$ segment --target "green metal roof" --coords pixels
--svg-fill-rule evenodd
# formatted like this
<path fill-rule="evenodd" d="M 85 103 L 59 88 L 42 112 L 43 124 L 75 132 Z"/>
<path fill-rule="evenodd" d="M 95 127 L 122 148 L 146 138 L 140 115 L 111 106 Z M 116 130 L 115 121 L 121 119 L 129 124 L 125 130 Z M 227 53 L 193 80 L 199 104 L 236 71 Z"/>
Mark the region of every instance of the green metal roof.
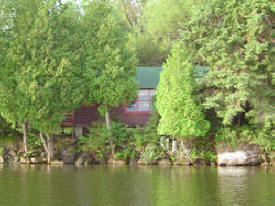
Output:
<path fill-rule="evenodd" d="M 158 84 L 159 84 L 160 74 L 163 69 L 159 66 L 149 66 L 145 67 L 137 67 L 137 71 L 136 80 L 139 84 L 139 88 L 157 88 Z M 193 69 L 193 74 L 195 78 L 203 78 L 209 69 L 209 67 L 207 66 L 200 66 L 196 65 L 194 71 Z"/>
<path fill-rule="evenodd" d="M 142 88 L 157 88 L 159 82 L 160 76 L 160 72 L 162 71 L 162 67 L 159 67 L 152 66 L 148 67 L 137 67 L 137 73 L 136 80 L 139 84 L 139 87 Z"/>

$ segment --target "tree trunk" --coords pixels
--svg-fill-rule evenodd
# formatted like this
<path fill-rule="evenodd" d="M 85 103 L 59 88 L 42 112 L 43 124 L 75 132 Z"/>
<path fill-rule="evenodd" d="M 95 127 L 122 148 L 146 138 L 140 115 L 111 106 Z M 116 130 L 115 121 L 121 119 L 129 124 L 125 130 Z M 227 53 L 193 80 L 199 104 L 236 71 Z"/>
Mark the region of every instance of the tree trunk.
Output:
<path fill-rule="evenodd" d="M 83 128 L 81 124 L 77 124 L 75 127 L 75 137 L 78 138 L 82 135 L 83 135 Z"/>
<path fill-rule="evenodd" d="M 111 126 L 111 122 L 110 113 L 109 111 L 106 111 L 105 116 L 106 126 L 107 130 L 110 130 Z M 114 158 L 115 148 L 113 141 L 111 136 L 111 138 L 110 145 L 112 150 L 111 151 L 112 158 L 113 156 Z"/>
<path fill-rule="evenodd" d="M 268 158 L 268 156 L 266 152 L 264 154 L 265 166 L 269 165 Z"/>
<path fill-rule="evenodd" d="M 24 151 L 26 155 L 28 151 L 27 143 L 28 145 L 27 139 L 28 135 L 28 131 L 27 124 L 25 121 L 23 124 L 22 122 L 23 135 L 23 139 Z"/>
<path fill-rule="evenodd" d="M 40 130 L 40 138 L 43 146 L 48 156 L 48 146 L 46 141 L 43 136 L 42 132 Z"/>
<path fill-rule="evenodd" d="M 166 151 L 169 152 L 170 150 L 170 139 L 168 137 L 166 140 Z"/>
<path fill-rule="evenodd" d="M 54 154 L 53 141 L 53 137 L 51 135 L 47 134 L 46 133 L 47 138 L 48 148 L 48 156 L 47 154 L 48 159 L 48 163 L 50 164 L 52 157 L 53 159 Z"/>
<path fill-rule="evenodd" d="M 177 152 L 178 148 L 177 140 L 173 140 L 172 143 L 172 153 Z"/>
<path fill-rule="evenodd" d="M 160 139 L 160 146 L 163 148 L 165 148 L 165 139 L 166 138 L 162 137 Z"/>

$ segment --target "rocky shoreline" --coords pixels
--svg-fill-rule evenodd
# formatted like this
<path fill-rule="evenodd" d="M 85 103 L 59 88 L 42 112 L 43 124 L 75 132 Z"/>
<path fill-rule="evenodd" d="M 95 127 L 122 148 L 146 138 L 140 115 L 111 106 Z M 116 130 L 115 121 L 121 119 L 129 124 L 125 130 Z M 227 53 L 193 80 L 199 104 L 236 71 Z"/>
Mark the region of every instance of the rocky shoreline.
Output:
<path fill-rule="evenodd" d="M 83 165 L 97 164 L 132 165 L 172 165 L 195 166 L 257 166 L 261 165 L 264 166 L 271 165 L 275 163 L 274 152 L 270 159 L 268 165 L 264 160 L 263 155 L 257 146 L 258 145 L 252 145 L 241 143 L 237 147 L 233 148 L 227 144 L 221 144 L 217 146 L 217 161 L 214 163 L 209 163 L 201 158 L 191 158 L 190 156 L 186 155 L 186 151 L 179 147 L 179 149 L 173 153 L 175 158 L 172 160 L 168 157 L 163 157 L 155 160 L 147 161 L 140 156 L 139 158 L 131 158 L 126 160 L 116 159 L 97 158 L 91 153 L 86 151 L 84 152 L 72 152 L 67 146 L 67 149 L 63 149 L 60 154 L 53 159 L 50 164 L 53 165 L 74 165 L 78 166 Z M 39 156 L 33 157 L 26 157 L 19 151 L 17 147 L 6 147 L 0 155 L 0 164 L 12 165 L 25 164 L 47 164 L 47 159 L 45 153 L 42 152 Z"/>

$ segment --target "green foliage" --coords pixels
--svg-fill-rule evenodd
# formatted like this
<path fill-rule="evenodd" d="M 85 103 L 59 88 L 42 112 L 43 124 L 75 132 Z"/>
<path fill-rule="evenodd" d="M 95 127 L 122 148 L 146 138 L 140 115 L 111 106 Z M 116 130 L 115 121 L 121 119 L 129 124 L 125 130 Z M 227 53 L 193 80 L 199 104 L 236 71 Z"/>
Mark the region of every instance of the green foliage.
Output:
<path fill-rule="evenodd" d="M 88 151 L 93 153 L 99 158 L 107 158 L 109 151 L 109 132 L 106 128 L 104 124 L 101 122 L 95 122 L 91 128 L 90 133 L 88 136 L 80 136 L 79 139 L 79 145 L 82 151 Z"/>
<path fill-rule="evenodd" d="M 154 145 L 148 144 L 144 151 L 142 152 L 141 156 L 145 162 L 145 163 L 149 163 L 155 160 L 157 160 L 161 158 L 165 157 L 165 156 L 163 152 L 162 148 L 159 147 L 159 145 Z"/>
<path fill-rule="evenodd" d="M 171 55 L 168 59 L 160 78 L 160 82 L 157 91 L 157 99 L 156 106 L 161 117 L 158 128 L 159 134 L 166 135 L 171 135 L 171 136 L 179 139 L 183 138 L 191 138 L 205 135 L 210 130 L 210 123 L 204 119 L 204 114 L 201 106 L 197 104 L 197 101 L 194 96 L 195 90 L 195 82 L 191 75 L 194 67 L 190 63 L 188 55 L 181 50 L 177 43 L 172 50 Z"/>
<path fill-rule="evenodd" d="M 162 46 L 160 46 L 159 50 L 165 50 L 167 55 L 174 41 L 180 39 L 181 36 L 179 30 L 184 27 L 184 23 L 192 18 L 193 12 L 201 3 L 201 1 L 187 0 L 162 0 L 154 1 L 148 1 L 145 7 L 144 17 L 146 24 L 147 32 L 153 36 L 155 41 Z"/>
<path fill-rule="evenodd" d="M 161 137 L 158 133 L 158 127 L 160 116 L 158 112 L 154 107 L 151 114 L 151 115 L 144 129 L 143 136 L 143 146 L 140 151 L 141 151 L 141 156 L 146 163 L 149 163 L 155 160 L 157 160 L 161 158 L 166 156 L 164 149 L 165 151 L 165 149 L 160 146 Z M 152 101 L 155 103 L 155 100 Z"/>
<path fill-rule="evenodd" d="M 156 66 L 161 65 L 163 61 L 164 62 L 166 58 L 168 53 L 168 49 L 166 48 L 161 48 L 159 42 L 156 41 L 154 36 L 153 36 L 147 32 L 139 33 L 134 33 L 134 32 L 129 34 L 129 38 L 128 47 L 136 54 L 138 61 L 139 66 L 152 66 L 152 65 Z"/>
<path fill-rule="evenodd" d="M 236 147 L 239 142 L 247 142 L 251 144 L 255 144 L 259 145 L 263 152 L 275 151 L 275 141 L 274 136 L 268 127 L 266 128 L 259 128 L 255 127 L 252 125 L 243 125 L 240 127 L 220 127 L 217 133 L 216 134 L 216 141 L 221 142 L 226 142 L 230 144 L 230 145 L 234 147 L 235 145 Z"/>
<path fill-rule="evenodd" d="M 249 138 L 249 142 L 251 143 L 255 143 L 255 144 L 259 145 L 262 150 L 262 151 L 266 152 L 275 151 L 275 145 L 274 130 L 272 134 L 272 129 L 271 132 L 269 128 L 257 128 L 256 127 L 254 136 L 250 136 Z"/>
<path fill-rule="evenodd" d="M 38 135 L 34 136 L 30 135 L 28 139 L 28 149 L 27 153 L 28 157 L 39 157 L 41 153 L 42 144 L 40 138 L 39 139 Z"/>
<path fill-rule="evenodd" d="M 97 157 L 101 158 L 105 158 L 109 157 L 111 148 L 108 142 L 112 141 L 115 148 L 115 159 L 121 159 L 126 160 L 130 157 L 134 155 L 135 149 L 131 143 L 131 138 L 130 134 L 129 129 L 126 125 L 116 122 L 112 122 L 110 130 L 108 130 L 103 122 L 95 122 L 91 128 L 90 133 L 87 137 L 82 135 L 79 139 L 79 143 L 82 151 L 88 151 L 94 153 Z"/>
<path fill-rule="evenodd" d="M 147 136 L 145 135 L 144 130 L 144 129 L 137 126 L 136 128 L 128 128 L 128 132 L 131 138 L 130 141 L 131 146 L 133 146 L 135 147 L 137 151 L 143 151 L 145 147 L 148 142 Z"/>
<path fill-rule="evenodd" d="M 127 31 L 121 26 L 120 21 L 116 14 L 113 5 L 108 1 L 93 1 L 84 6 L 84 15 L 82 18 L 81 23 L 83 27 L 82 36 L 86 48 L 84 62 L 85 69 L 91 72 L 86 74 L 90 81 L 87 82 L 86 90 L 84 93 L 88 94 L 85 99 L 88 104 L 92 104 L 97 103 L 107 108 L 117 106 L 122 103 L 126 99 L 134 99 L 137 92 L 137 86 L 134 80 L 136 73 L 136 58 L 126 45 L 128 41 L 127 35 Z"/>
<path fill-rule="evenodd" d="M 12 129 L 12 125 L 8 123 L 5 119 L 0 116 L 0 138 L 8 136 L 18 136 L 19 134 L 13 127 Z"/>
<path fill-rule="evenodd" d="M 8 122 L 14 123 L 31 122 L 33 127 L 47 133 L 55 133 L 60 126 L 60 123 L 68 112 L 79 106 L 81 98 L 78 90 L 81 79 L 76 62 L 75 58 L 77 51 L 75 47 L 79 42 L 76 43 L 73 33 L 77 31 L 75 24 L 70 24 L 76 17 L 73 15 L 68 15 L 70 8 L 66 5 L 59 5 L 56 0 L 38 1 L 33 1 L 27 0 L 23 2 L 16 2 L 15 8 L 12 1 L 6 1 L 6 5 L 4 13 L 8 15 L 12 23 L 9 28 L 9 32 L 6 32 L 0 41 L 3 42 L 8 38 L 8 43 L 1 44 L 2 48 L 5 52 L 0 55 L 6 61 L 1 61 L 0 80 L 0 112 Z M 16 13 L 16 15 L 11 14 Z"/>
<path fill-rule="evenodd" d="M 191 20 L 187 22 L 182 34 L 182 38 L 183 48 L 194 58 L 194 62 L 208 65 L 211 67 L 205 79 L 205 84 L 206 88 L 211 90 L 209 96 L 205 98 L 204 106 L 208 109 L 213 107 L 217 114 L 223 121 L 223 125 L 242 124 L 248 121 L 253 124 L 267 124 L 271 125 L 274 118 L 274 113 L 272 113 L 271 100 L 274 93 L 271 83 L 273 73 L 271 63 L 271 2 L 268 0 L 249 0 L 237 1 L 207 0 L 202 8 L 196 12 Z"/>
<path fill-rule="evenodd" d="M 148 125 L 144 128 L 137 127 L 135 128 L 130 128 L 126 125 L 118 122 L 112 122 L 110 130 L 106 129 L 106 128 L 103 122 L 95 122 L 91 128 L 89 136 L 81 136 L 79 139 L 79 144 L 82 151 L 88 151 L 94 153 L 98 157 L 102 158 L 106 158 L 110 157 L 111 149 L 109 142 L 112 141 L 115 148 L 115 154 L 113 158 L 127 161 L 131 158 L 135 158 L 140 156 L 141 153 L 144 159 L 149 162 L 152 160 L 158 159 L 163 156 L 163 149 L 159 145 L 160 141 L 160 137 L 157 133 L 157 121 L 159 117 L 157 112 L 155 111 L 149 120 Z"/>

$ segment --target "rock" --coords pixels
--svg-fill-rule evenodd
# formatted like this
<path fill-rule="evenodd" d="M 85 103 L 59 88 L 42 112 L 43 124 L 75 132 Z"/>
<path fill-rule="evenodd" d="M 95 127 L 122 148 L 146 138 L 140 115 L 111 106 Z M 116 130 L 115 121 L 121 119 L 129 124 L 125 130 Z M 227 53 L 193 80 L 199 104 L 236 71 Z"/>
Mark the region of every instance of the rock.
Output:
<path fill-rule="evenodd" d="M 136 165 L 137 163 L 137 159 L 135 158 L 131 158 L 129 162 L 130 165 Z"/>
<path fill-rule="evenodd" d="M 259 165 L 262 167 L 266 167 L 270 166 L 270 164 L 263 162 Z"/>
<path fill-rule="evenodd" d="M 42 162 L 43 162 L 47 163 L 48 161 L 48 159 L 46 158 L 41 157 L 43 158 L 41 158 Z"/>
<path fill-rule="evenodd" d="M 232 166 L 249 165 L 256 165 L 260 164 L 260 160 L 257 153 L 253 151 L 237 151 L 235 152 L 231 152 L 219 153 L 218 156 L 218 165 L 228 165 Z"/>
<path fill-rule="evenodd" d="M 71 153 L 69 149 L 67 150 L 62 150 L 61 154 L 61 158 L 65 164 L 73 164 L 75 159 L 76 154 L 72 152 Z"/>
<path fill-rule="evenodd" d="M 113 164 L 113 161 L 115 161 L 111 158 L 107 160 L 107 164 Z M 97 159 L 95 160 L 100 162 L 101 161 L 96 158 Z M 98 164 L 100 164 L 99 162 Z"/>
<path fill-rule="evenodd" d="M 33 164 L 40 164 L 47 163 L 43 161 L 42 158 L 38 157 L 34 157 L 30 158 L 30 163 Z"/>
<path fill-rule="evenodd" d="M 143 158 L 140 158 L 137 162 L 138 165 L 145 165 L 145 160 L 144 162 Z"/>
<path fill-rule="evenodd" d="M 50 165 L 56 166 L 60 166 L 64 165 L 64 162 L 61 160 L 52 160 L 50 163 Z"/>
<path fill-rule="evenodd" d="M 170 159 L 168 158 L 165 158 L 158 160 L 158 164 L 161 165 L 171 165 L 172 163 Z"/>
<path fill-rule="evenodd" d="M 94 157 L 93 156 L 93 155 L 88 152 L 85 152 L 83 153 L 79 156 L 75 162 L 75 165 L 79 166 L 80 165 L 93 164 L 95 161 Z"/>
<path fill-rule="evenodd" d="M 109 164 L 113 164 L 112 163 L 113 160 L 111 159 L 110 158 L 107 162 L 106 159 L 102 158 L 95 158 L 94 161 L 95 164 L 105 164 L 109 162 Z"/>
<path fill-rule="evenodd" d="M 140 158 L 137 162 L 138 165 L 154 165 L 158 164 L 158 161 L 157 160 L 145 161 L 141 156 Z"/>
<path fill-rule="evenodd" d="M 193 161 L 192 162 L 191 161 L 192 165 L 197 166 L 206 166 L 206 161 L 201 158 L 196 158 L 191 160 Z"/>
<path fill-rule="evenodd" d="M 189 161 L 176 161 L 172 164 L 177 165 L 190 166 L 193 164 Z"/>
<path fill-rule="evenodd" d="M 121 165 L 125 165 L 128 163 L 126 161 L 122 160 L 118 160 L 114 159 L 113 162 L 113 164 Z"/>
<path fill-rule="evenodd" d="M 3 158 L 5 163 L 10 164 L 18 164 L 20 159 L 17 154 L 15 150 L 11 149 L 9 149 L 4 153 Z"/>
<path fill-rule="evenodd" d="M 24 157 L 20 157 L 20 164 L 30 164 L 31 163 L 30 159 Z"/>
<path fill-rule="evenodd" d="M 253 165 L 259 165 L 261 162 L 260 154 L 260 150 L 258 146 L 254 144 L 242 143 L 237 144 L 235 148 L 234 148 L 228 144 L 224 143 L 221 143 L 217 148 L 217 153 L 218 159 L 217 163 L 221 166 L 225 165 L 232 166 Z"/>

